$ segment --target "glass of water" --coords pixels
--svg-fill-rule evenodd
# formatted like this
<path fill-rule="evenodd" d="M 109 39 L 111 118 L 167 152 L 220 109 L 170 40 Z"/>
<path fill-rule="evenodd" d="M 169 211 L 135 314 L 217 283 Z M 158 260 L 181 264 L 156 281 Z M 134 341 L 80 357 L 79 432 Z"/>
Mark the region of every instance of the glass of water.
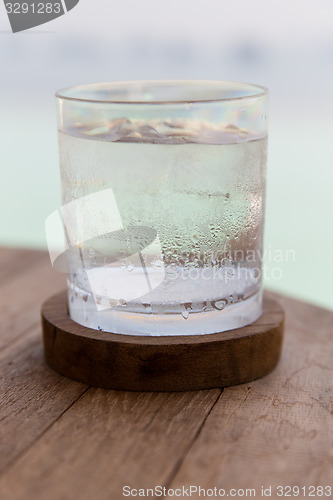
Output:
<path fill-rule="evenodd" d="M 84 85 L 62 90 L 56 93 L 57 102 L 62 198 L 62 215 L 66 245 L 65 259 L 67 264 L 69 314 L 75 322 L 91 328 L 116 333 L 136 335 L 187 335 L 215 333 L 244 326 L 258 319 L 262 313 L 261 264 L 264 214 L 267 131 L 267 90 L 251 84 L 210 81 L 145 81 Z"/>

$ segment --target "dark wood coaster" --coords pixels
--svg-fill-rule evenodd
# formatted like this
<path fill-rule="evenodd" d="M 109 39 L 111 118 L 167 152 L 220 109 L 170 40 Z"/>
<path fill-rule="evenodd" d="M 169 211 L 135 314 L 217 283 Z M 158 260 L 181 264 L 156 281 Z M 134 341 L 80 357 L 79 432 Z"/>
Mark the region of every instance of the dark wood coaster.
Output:
<path fill-rule="evenodd" d="M 160 337 L 123 335 L 97 331 L 80 325 L 70 319 L 67 306 L 67 295 L 64 291 L 46 300 L 41 309 L 45 355 L 48 364 L 62 375 L 90 385 L 112 389 L 142 391 L 186 391 L 228 386 L 248 382 L 261 377 L 272 371 L 279 361 L 282 347 L 284 330 L 284 309 L 275 301 L 264 297 L 264 312 L 260 319 L 248 326 L 233 330 L 214 334 L 189 336 L 168 336 Z"/>

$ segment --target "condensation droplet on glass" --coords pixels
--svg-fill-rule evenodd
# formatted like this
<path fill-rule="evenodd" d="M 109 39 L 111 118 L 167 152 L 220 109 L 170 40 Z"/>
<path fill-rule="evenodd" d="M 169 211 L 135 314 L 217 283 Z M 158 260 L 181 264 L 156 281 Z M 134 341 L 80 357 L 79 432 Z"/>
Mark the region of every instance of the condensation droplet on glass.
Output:
<path fill-rule="evenodd" d="M 190 312 L 191 308 L 191 304 L 189 303 L 187 303 L 183 305 L 182 311 L 181 313 L 184 319 L 188 319 Z"/>
<path fill-rule="evenodd" d="M 227 303 L 227 301 L 223 299 L 213 302 L 212 303 L 213 307 L 218 310 L 223 310 Z"/>
<path fill-rule="evenodd" d="M 236 301 L 237 303 L 237 295 L 233 295 L 231 294 L 228 298 L 228 302 L 231 304 L 235 303 Z"/>
<path fill-rule="evenodd" d="M 189 315 L 189 311 L 185 308 L 184 308 L 181 313 L 183 318 L 186 319 L 188 319 Z"/>

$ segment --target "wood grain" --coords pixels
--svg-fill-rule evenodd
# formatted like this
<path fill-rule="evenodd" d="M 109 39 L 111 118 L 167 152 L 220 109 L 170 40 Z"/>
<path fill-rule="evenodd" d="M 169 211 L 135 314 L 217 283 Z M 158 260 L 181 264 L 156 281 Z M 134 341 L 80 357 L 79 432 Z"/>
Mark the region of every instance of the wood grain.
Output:
<path fill-rule="evenodd" d="M 6 281 L 12 281 L 14 276 L 24 274 L 27 269 L 41 262 L 45 263 L 50 261 L 45 251 L 39 250 L 29 250 L 21 248 L 16 248 L 8 247 L 6 248 L 0 248 L 0 281 L 2 284 Z"/>
<path fill-rule="evenodd" d="M 47 252 L 8 248 L 2 248 L 0 254 L 1 297 L 0 306 L 1 327 L 0 342 L 0 376 L 1 388 L 0 411 L 0 473 L 41 435 L 86 389 L 85 385 L 68 381 L 48 368 L 44 361 L 40 335 L 39 316 L 40 304 L 48 293 L 64 287 L 64 276 L 57 273 L 52 270 Z"/>
<path fill-rule="evenodd" d="M 18 499 L 36 498 L 49 500 L 78 498 L 82 500 L 101 499 L 123 499 L 122 486 L 149 488 L 168 481 L 182 456 L 186 454 L 221 391 L 217 390 L 185 393 L 151 393 L 117 392 L 91 388 L 52 427 L 25 455 L 20 458 L 0 482 L 0 497 L 13 500 Z"/>
<path fill-rule="evenodd" d="M 5 291 L 0 300 L 1 320 L 7 327 L 1 329 L 0 340 L 4 339 L 0 358 L 1 378 L 0 422 L 1 434 L 0 461 L 2 472 L 0 479 L 0 500 L 76 500 L 122 500 L 122 487 L 127 484 L 134 488 L 177 485 L 194 483 L 203 487 L 245 488 L 275 485 L 333 484 L 333 409 L 332 398 L 333 312 L 286 297 L 270 294 L 282 303 L 287 315 L 284 349 L 280 363 L 270 375 L 254 382 L 231 388 L 179 393 L 148 393 L 112 391 L 92 388 L 64 378 L 52 371 L 44 364 L 39 321 L 39 309 L 44 298 L 62 288 L 59 275 L 51 270 L 46 256 L 37 258 L 37 264 L 11 274 L 11 259 L 6 259 L 6 279 L 0 284 Z M 17 286 L 8 287 L 12 280 L 24 288 L 25 293 L 17 293 Z M 15 297 L 16 303 L 14 310 L 9 306 Z"/>
<path fill-rule="evenodd" d="M 0 274 L 3 278 L 1 281 L 1 293 L 0 310 L 1 324 L 0 349 L 4 348 L 22 335 L 29 332 L 32 326 L 39 327 L 39 317 L 40 305 L 48 296 L 56 291 L 64 288 L 65 284 L 65 275 L 56 272 L 52 269 L 49 257 L 45 252 L 36 251 L 35 258 L 33 251 L 28 250 L 25 257 L 25 251 L 21 249 L 15 252 L 13 249 L 7 249 L 0 257 Z M 10 259 L 12 254 L 12 264 L 13 272 L 11 272 Z"/>
<path fill-rule="evenodd" d="M 275 487 L 279 485 L 333 485 L 333 321 L 333 313 L 318 307 L 313 307 L 314 316 L 310 315 L 313 306 L 286 298 L 280 300 L 287 311 L 286 336 L 282 358 L 276 370 L 270 375 L 254 383 L 226 389 L 211 412 L 201 433 L 170 485 L 174 488 L 183 484 L 192 484 L 200 474 L 202 487 L 209 487 L 213 484 L 222 488 L 259 488 L 260 484 Z M 304 315 L 308 321 L 303 322 Z"/>
<path fill-rule="evenodd" d="M 49 368 L 44 362 L 39 327 L 34 327 L 24 338 L 0 352 L 1 388 L 0 411 L 0 473 L 18 456 L 43 434 L 48 427 L 53 424 L 66 409 L 83 394 L 88 386 L 78 383 L 74 383 L 62 377 Z"/>

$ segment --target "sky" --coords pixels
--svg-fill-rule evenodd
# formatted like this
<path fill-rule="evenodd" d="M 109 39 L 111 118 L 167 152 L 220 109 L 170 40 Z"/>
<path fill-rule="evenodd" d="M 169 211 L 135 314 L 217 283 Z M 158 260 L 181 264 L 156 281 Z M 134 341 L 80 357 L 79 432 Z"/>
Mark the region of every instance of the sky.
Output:
<path fill-rule="evenodd" d="M 42 97 L 56 88 L 83 82 L 147 78 L 191 78 L 239 80 L 259 82 L 269 87 L 274 98 L 294 100 L 310 97 L 322 99 L 329 95 L 333 82 L 333 32 L 332 28 L 333 4 L 328 0 L 316 2 L 305 0 L 239 0 L 232 2 L 221 0 L 169 0 L 165 2 L 158 0 L 125 0 L 114 2 L 107 0 L 80 0 L 77 6 L 65 15 L 47 24 L 14 35 L 8 31 L 10 27 L 3 4 L 0 5 L 0 66 L 3 72 L 0 83 L 1 88 L 22 94 L 24 88 Z"/>
<path fill-rule="evenodd" d="M 288 43 L 290 38 L 311 40 L 320 37 L 331 37 L 331 22 L 332 4 L 330 0 L 320 0 L 316 2 L 309 0 L 252 0 L 238 0 L 231 2 L 224 0 L 181 0 L 169 0 L 165 2 L 158 0 L 143 0 L 139 2 L 132 0 L 122 0 L 122 2 L 113 2 L 109 0 L 99 0 L 95 2 L 88 0 L 80 0 L 79 4 L 64 18 L 58 18 L 46 27 L 46 25 L 34 29 L 34 31 L 55 31 L 63 33 L 69 31 L 91 33 L 100 38 L 125 38 L 132 34 L 147 34 L 147 25 L 152 36 L 161 36 L 170 37 L 171 31 L 186 38 L 204 39 L 208 42 L 215 40 L 217 34 L 227 39 L 239 38 L 242 33 L 260 34 L 271 40 L 280 39 L 280 43 Z M 5 15 L 1 19 L 0 30 L 9 29 L 9 23 Z M 75 17 L 79 22 L 72 22 Z"/>

